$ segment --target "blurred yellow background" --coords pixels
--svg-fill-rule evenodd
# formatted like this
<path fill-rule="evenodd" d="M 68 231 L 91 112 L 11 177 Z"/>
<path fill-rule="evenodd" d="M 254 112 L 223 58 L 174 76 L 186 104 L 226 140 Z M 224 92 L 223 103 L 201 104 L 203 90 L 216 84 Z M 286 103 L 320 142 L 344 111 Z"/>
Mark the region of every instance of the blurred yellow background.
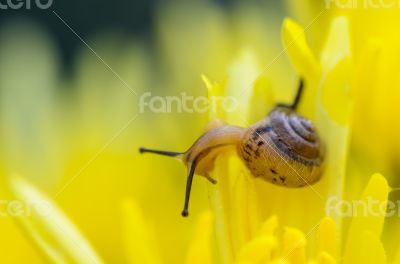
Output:
<path fill-rule="evenodd" d="M 334 93 L 327 105 L 337 116 L 346 111 L 346 130 L 338 145 L 347 151 L 338 167 L 346 171 L 343 193 L 348 198 L 358 197 L 374 172 L 382 172 L 392 187 L 400 186 L 398 178 L 400 141 L 398 137 L 400 126 L 397 121 L 399 97 L 398 52 L 399 37 L 394 33 L 400 23 L 399 9 L 387 10 L 326 10 L 326 1 L 260 1 L 194 1 L 75 1 L 53 3 L 43 10 L 33 1 L 31 8 L 2 8 L 0 20 L 0 151 L 1 159 L 0 212 L 7 212 L 9 202 L 14 200 L 19 188 L 30 193 L 30 189 L 9 183 L 19 175 L 53 200 L 102 260 L 109 263 L 138 263 L 130 246 L 139 231 L 129 227 L 130 213 L 140 212 L 157 240 L 154 244 L 154 263 L 183 263 L 188 257 L 198 221 L 207 222 L 202 213 L 211 208 L 209 182 L 195 176 L 192 192 L 190 218 L 184 219 L 180 214 L 183 204 L 186 170 L 180 163 L 161 157 L 139 156 L 138 147 L 143 146 L 184 152 L 203 132 L 209 120 L 209 112 L 181 112 L 174 110 L 162 113 L 147 108 L 141 112 L 141 101 L 146 93 L 164 98 L 168 96 L 180 97 L 184 93 L 195 98 L 208 95 L 207 88 L 202 79 L 203 74 L 212 82 L 227 82 L 229 86 L 245 88 L 260 76 L 268 98 L 269 105 L 247 105 L 241 110 L 252 109 L 256 112 L 267 114 L 272 103 L 290 101 L 299 77 L 289 60 L 282 43 L 281 29 L 285 17 L 291 17 L 303 25 L 309 45 L 319 61 L 334 16 L 344 15 L 349 23 L 349 41 L 355 72 L 350 93 L 354 98 L 352 112 L 343 109 L 332 99 L 341 96 Z M 44 263 L 46 253 L 32 234 L 32 226 L 7 213 L 0 215 L 1 263 Z M 400 234 L 399 221 L 390 219 L 383 232 L 388 252 L 395 255 L 397 249 L 392 234 Z M 275 213 L 266 203 L 264 214 Z M 213 234 L 211 246 L 218 247 Z M 333 47 L 343 44 L 339 38 Z M 43 236 L 51 241 L 51 232 Z M 298 220 L 286 219 L 287 224 Z M 152 235 L 141 234 L 150 240 Z"/>
<path fill-rule="evenodd" d="M 134 197 L 141 206 L 145 215 L 154 223 L 163 258 L 169 263 L 183 262 L 198 214 L 208 207 L 206 181 L 195 179 L 191 203 L 192 213 L 190 219 L 182 219 L 180 213 L 183 200 L 185 180 L 185 168 L 179 163 L 157 157 L 152 158 L 139 156 L 137 149 L 143 145 L 175 150 L 185 150 L 203 130 L 207 121 L 207 113 L 139 113 L 138 101 L 141 95 L 149 91 L 156 95 L 180 95 L 182 91 L 192 96 L 207 95 L 206 89 L 199 75 L 206 74 L 211 80 L 223 80 L 238 61 L 247 61 L 248 65 L 263 65 L 272 60 L 281 51 L 280 36 L 281 21 L 286 13 L 281 3 L 275 1 L 265 2 L 162 1 L 152 4 L 144 3 L 106 2 L 112 15 L 102 13 L 106 4 L 95 1 L 84 2 L 56 3 L 48 10 L 5 10 L 12 13 L 1 19 L 0 36 L 0 102 L 2 173 L 5 177 L 15 173 L 22 175 L 55 200 L 105 260 L 112 263 L 127 263 L 122 224 L 121 201 Z M 14 224 L 12 217 L 2 217 L 0 227 L 3 263 L 40 263 L 41 259 L 32 246 Z M 270 81 L 286 91 L 297 82 L 286 58 L 281 58 L 269 71 Z M 108 24 L 101 20 L 101 15 L 110 20 Z M 115 19 L 120 11 L 123 19 Z M 174 244 L 173 250 L 164 245 Z M 2 190 L 3 197 L 7 197 L 6 191 Z M 99 22 L 97 28 L 92 20 Z M 89 12 L 79 12 L 80 8 Z"/>

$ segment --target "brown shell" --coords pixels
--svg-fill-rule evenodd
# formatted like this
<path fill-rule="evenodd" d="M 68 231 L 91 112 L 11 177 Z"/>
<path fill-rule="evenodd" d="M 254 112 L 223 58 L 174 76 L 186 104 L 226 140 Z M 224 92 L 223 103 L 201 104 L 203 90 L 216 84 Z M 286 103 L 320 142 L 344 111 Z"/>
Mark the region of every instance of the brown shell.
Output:
<path fill-rule="evenodd" d="M 280 107 L 273 110 L 268 117 L 252 125 L 242 137 L 242 143 L 238 145 L 238 151 L 246 165 L 255 177 L 259 177 L 272 183 L 289 187 L 302 187 L 314 183 L 320 179 L 322 171 L 323 153 L 320 141 L 315 128 L 311 122 L 287 108 Z"/>

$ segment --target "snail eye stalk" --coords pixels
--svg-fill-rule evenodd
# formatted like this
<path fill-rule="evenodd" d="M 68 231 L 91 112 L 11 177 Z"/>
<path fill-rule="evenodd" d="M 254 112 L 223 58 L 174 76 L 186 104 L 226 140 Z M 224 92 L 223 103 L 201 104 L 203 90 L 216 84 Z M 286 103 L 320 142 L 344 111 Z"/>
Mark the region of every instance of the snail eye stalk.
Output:
<path fill-rule="evenodd" d="M 184 207 L 182 212 L 182 216 L 186 218 L 189 214 L 188 209 L 190 197 L 191 188 L 192 186 L 192 182 L 195 170 L 196 165 L 196 161 L 192 161 L 194 162 L 191 164 L 187 178 L 186 190 Z"/>
<path fill-rule="evenodd" d="M 188 210 L 192 183 L 195 171 L 196 165 L 196 160 L 194 160 L 194 161 L 190 163 L 189 168 L 188 176 L 187 177 L 186 189 L 184 207 L 182 212 L 182 216 L 187 217 L 189 214 Z M 183 153 L 177 152 L 168 151 L 151 149 L 141 147 L 139 150 L 140 153 L 149 153 L 166 156 L 171 157 L 182 157 Z"/>
<path fill-rule="evenodd" d="M 298 106 L 301 99 L 302 93 L 303 95 L 304 87 L 304 79 L 300 78 L 296 95 L 294 101 L 293 100 L 292 104 L 277 104 L 277 107 L 281 107 L 288 108 L 294 111 L 296 110 Z"/>
<path fill-rule="evenodd" d="M 173 157 L 177 157 L 183 154 L 179 152 L 176 152 L 160 150 L 150 149 L 141 147 L 140 146 L 139 151 L 141 154 L 145 153 L 149 153 L 161 155 L 166 156 Z"/>

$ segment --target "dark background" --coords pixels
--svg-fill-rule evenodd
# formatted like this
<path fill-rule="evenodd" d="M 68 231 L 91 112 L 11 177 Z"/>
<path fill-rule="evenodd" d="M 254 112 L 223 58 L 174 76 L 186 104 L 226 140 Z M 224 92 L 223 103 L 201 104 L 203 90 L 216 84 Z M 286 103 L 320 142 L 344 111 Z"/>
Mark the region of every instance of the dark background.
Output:
<path fill-rule="evenodd" d="M 85 39 L 96 32 L 112 28 L 116 28 L 120 31 L 134 34 L 145 39 L 151 38 L 153 21 L 152 15 L 158 4 L 166 4 L 167 1 L 147 0 L 121 0 L 117 1 L 95 0 L 70 0 L 58 1 L 54 0 L 50 9 L 42 10 L 35 6 L 35 0 L 26 0 L 31 2 L 32 8 L 27 11 L 25 7 L 17 10 L 8 9 L 6 10 L 0 10 L 0 25 L 4 24 L 5 21 L 14 17 L 23 17 L 34 20 L 46 28 L 56 42 L 62 54 L 64 63 L 69 64 L 76 48 L 82 45 L 81 41 L 70 31 L 65 26 L 53 13 L 53 11 L 57 12 L 81 37 Z M 209 2 L 215 3 L 225 8 L 229 8 L 233 4 L 234 0 L 213 0 Z M 6 4 L 7 0 L 0 0 L 1 4 Z M 46 0 L 42 0 L 43 4 L 47 3 Z M 16 4 L 15 0 L 11 0 Z"/>
<path fill-rule="evenodd" d="M 150 40 L 153 32 L 153 25 L 154 21 L 153 16 L 155 10 L 160 4 L 167 5 L 177 1 L 161 0 L 120 0 L 116 1 L 98 0 L 67 0 L 61 1 L 53 0 L 52 6 L 46 10 L 41 10 L 35 6 L 35 1 L 39 1 L 44 4 L 49 0 L 21 0 L 24 2 L 31 1 L 32 8 L 28 10 L 25 8 L 14 10 L 10 9 L 4 10 L 0 10 L 0 27 L 6 21 L 15 17 L 22 17 L 33 20 L 41 25 L 51 34 L 53 39 L 59 47 L 63 60 L 65 66 L 70 65 L 75 50 L 82 45 L 81 41 L 54 15 L 53 11 L 57 12 L 83 39 L 86 39 L 94 33 L 109 29 L 117 29 L 121 32 L 132 34 L 142 39 L 146 39 Z M 274 0 L 199 0 L 199 2 L 210 2 L 228 10 L 236 4 L 244 1 L 247 3 L 252 2 L 264 5 L 273 5 L 275 10 L 282 4 Z M 16 4 L 16 0 L 0 0 L 0 3 L 5 4 L 9 1 Z M 179 0 L 185 3 L 187 3 L 183 0 Z"/>

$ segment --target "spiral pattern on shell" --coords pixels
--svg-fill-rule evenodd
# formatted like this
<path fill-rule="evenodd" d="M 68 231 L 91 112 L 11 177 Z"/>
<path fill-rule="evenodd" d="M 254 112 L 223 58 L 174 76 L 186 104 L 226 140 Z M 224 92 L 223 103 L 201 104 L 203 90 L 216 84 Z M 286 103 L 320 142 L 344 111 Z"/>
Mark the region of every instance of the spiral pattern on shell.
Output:
<path fill-rule="evenodd" d="M 273 183 L 290 187 L 301 187 L 316 182 L 320 178 L 323 159 L 323 153 L 319 137 L 314 126 L 311 121 L 299 115 L 290 109 L 281 107 L 278 107 L 271 112 L 268 117 L 258 122 L 249 128 L 242 138 L 242 144 L 238 145 L 238 150 L 245 163 L 255 177 L 260 177 Z"/>
<path fill-rule="evenodd" d="M 304 163 L 315 163 L 317 164 L 321 162 L 320 151 L 320 142 L 314 126 L 310 121 L 293 112 L 284 111 L 285 109 L 273 111 L 269 116 L 272 131 L 271 136 L 272 141 L 279 149 L 292 158 L 300 161 Z"/>

